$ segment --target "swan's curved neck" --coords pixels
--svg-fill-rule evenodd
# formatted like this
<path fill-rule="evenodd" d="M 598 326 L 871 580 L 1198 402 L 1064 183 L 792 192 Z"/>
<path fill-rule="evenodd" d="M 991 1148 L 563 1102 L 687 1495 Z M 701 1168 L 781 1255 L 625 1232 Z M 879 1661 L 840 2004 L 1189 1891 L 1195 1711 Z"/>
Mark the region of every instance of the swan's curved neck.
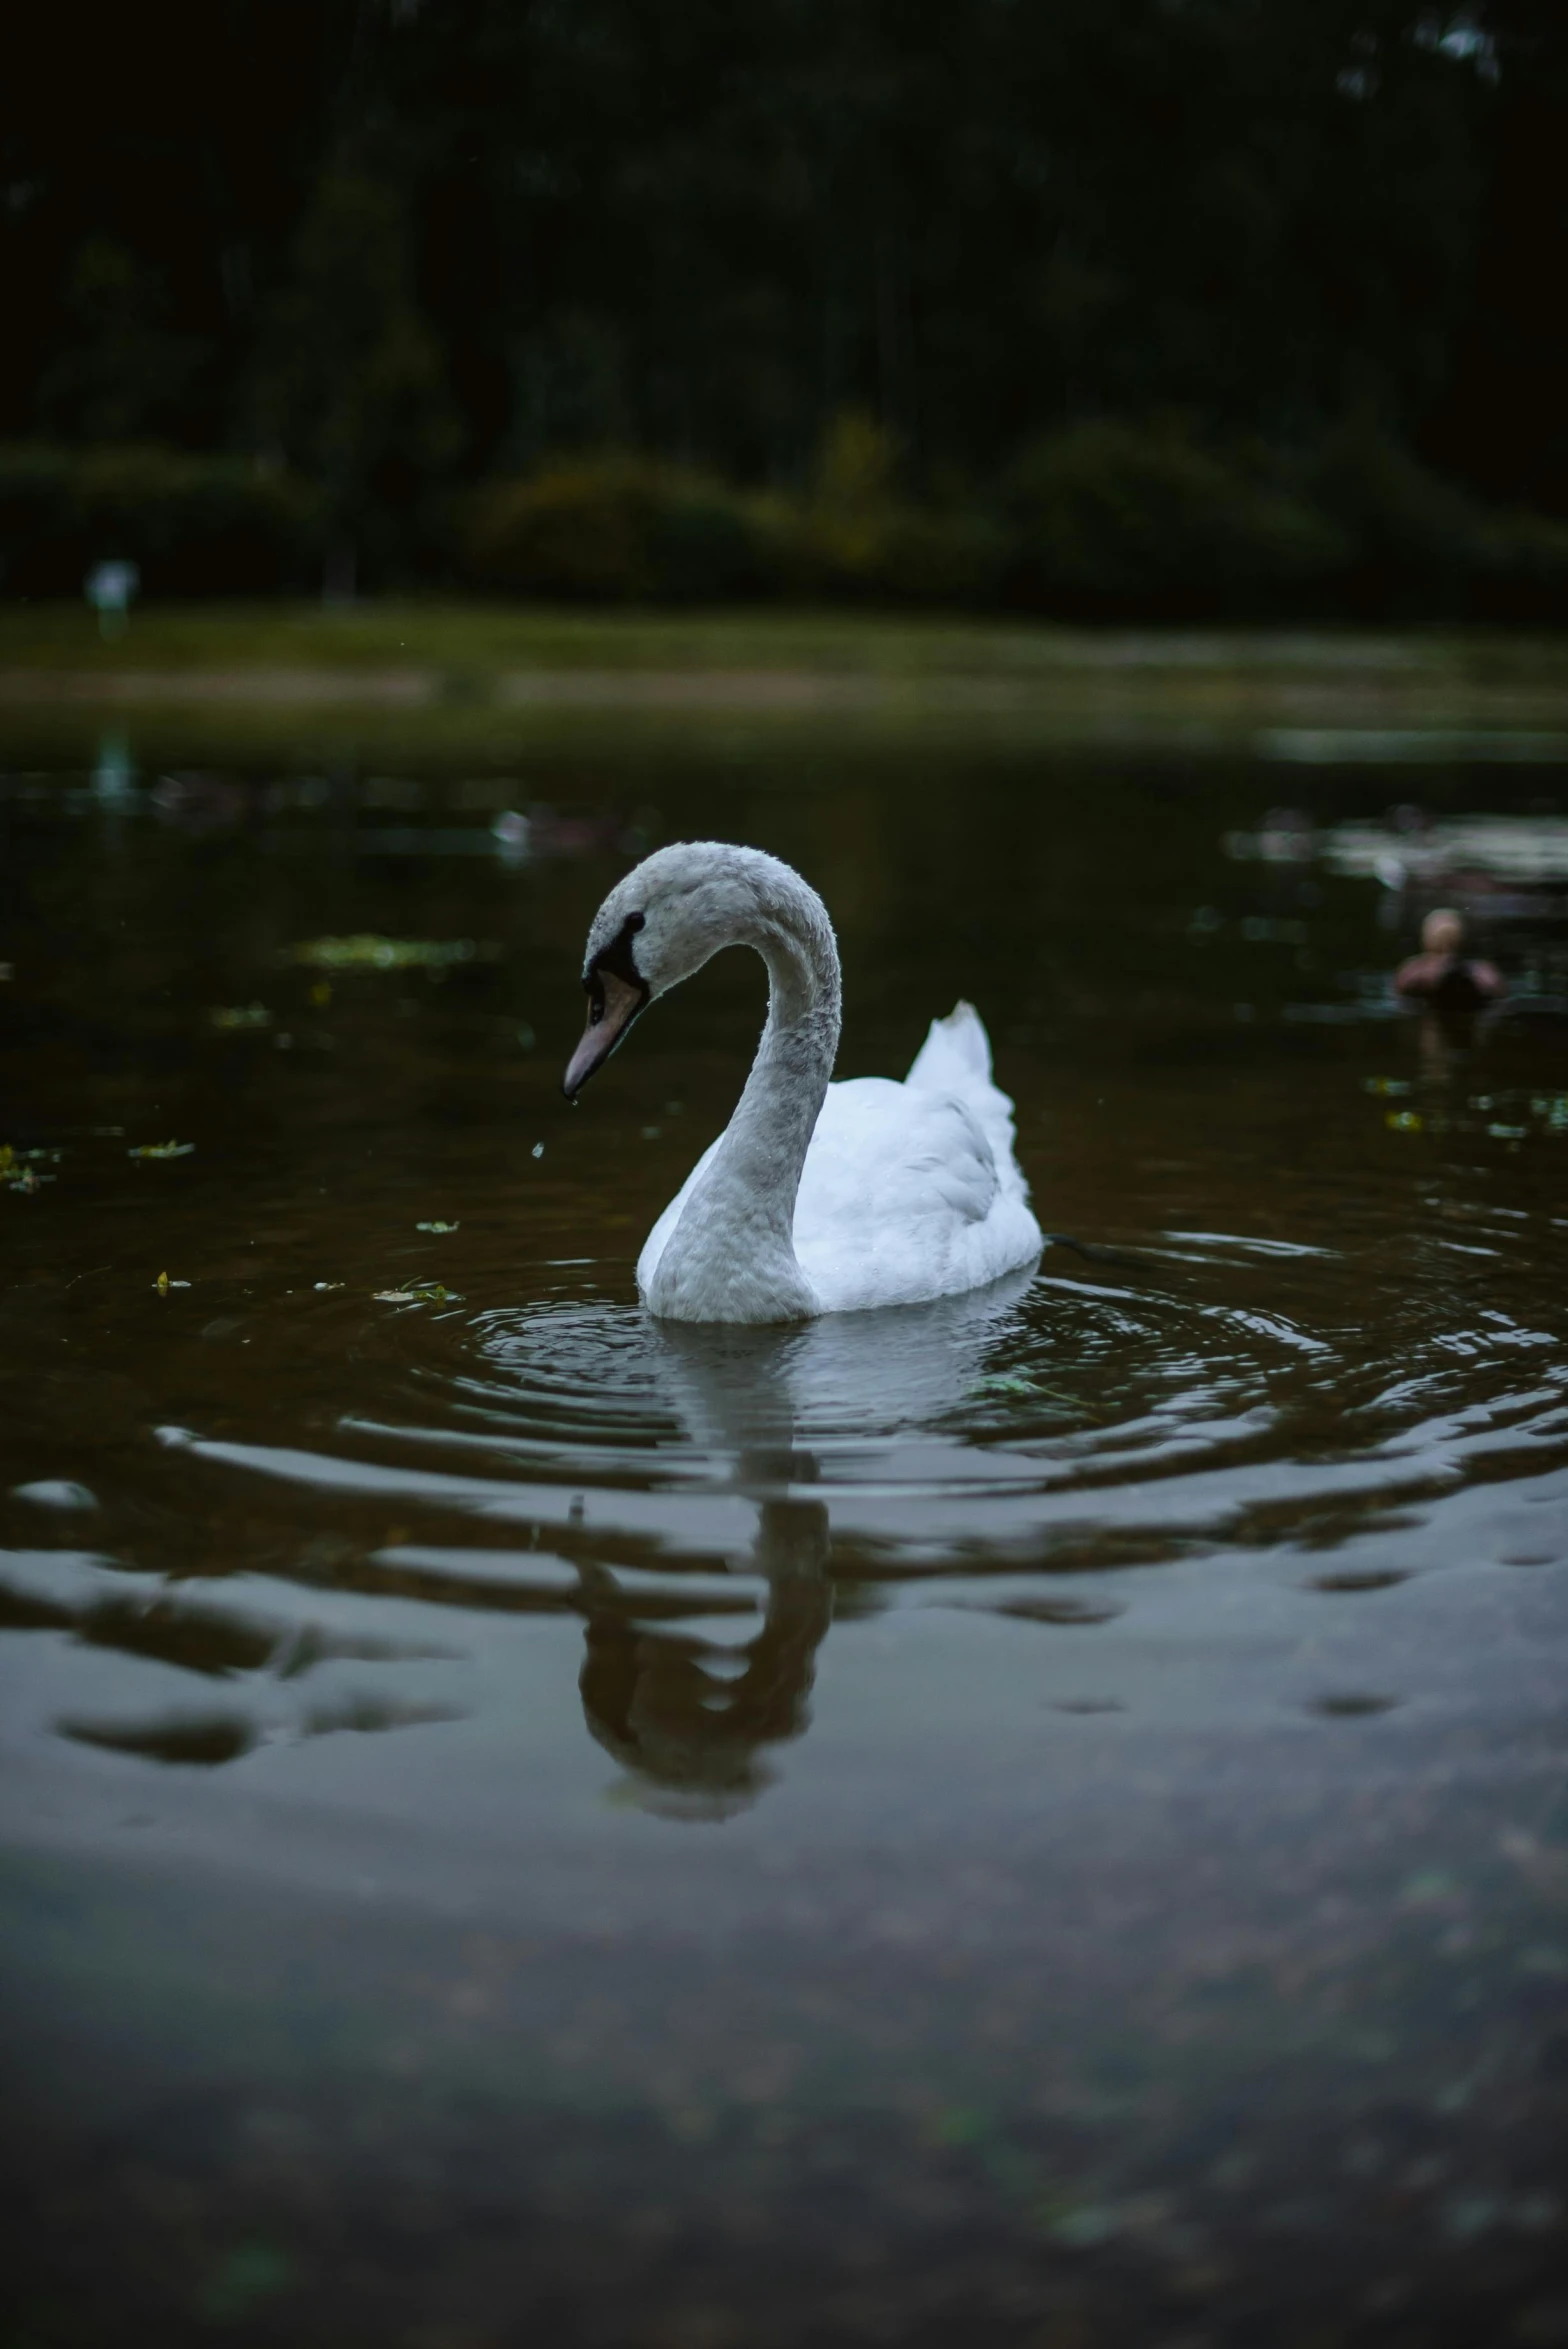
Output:
<path fill-rule="evenodd" d="M 768 1016 L 747 1084 L 717 1151 L 690 1195 L 657 1267 L 650 1301 L 662 1312 L 686 1319 L 781 1320 L 812 1314 L 818 1306 L 795 1256 L 792 1225 L 802 1169 L 832 1073 L 841 1025 L 840 967 L 831 923 L 821 900 L 798 876 L 788 873 L 759 897 L 757 912 L 735 936 L 761 953 L 769 974 Z"/>

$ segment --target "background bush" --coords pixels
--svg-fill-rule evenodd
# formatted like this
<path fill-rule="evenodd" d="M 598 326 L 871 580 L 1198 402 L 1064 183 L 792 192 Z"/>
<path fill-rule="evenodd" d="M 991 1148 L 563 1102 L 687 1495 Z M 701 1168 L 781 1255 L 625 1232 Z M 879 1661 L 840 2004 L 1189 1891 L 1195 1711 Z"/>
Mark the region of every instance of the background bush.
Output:
<path fill-rule="evenodd" d="M 1347 553 L 1327 586 L 1334 607 L 1356 617 L 1397 619 L 1461 618 L 1561 620 L 1568 614 L 1568 525 L 1544 517 L 1493 508 L 1431 472 L 1391 438 L 1364 423 L 1354 423 L 1329 436 L 1300 469 L 1303 492 L 1339 531 Z"/>
<path fill-rule="evenodd" d="M 302 590 L 316 584 L 322 545 L 319 499 L 299 478 L 234 458 L 193 456 L 151 444 L 75 449 L 15 443 L 0 447 L 0 593 L 35 596 L 78 594 L 89 565 L 105 557 L 127 557 L 140 565 L 143 591 L 154 595 L 252 594 Z"/>
<path fill-rule="evenodd" d="M 641 600 L 712 603 L 776 592 L 785 582 L 785 530 L 767 502 L 746 498 L 707 476 L 664 467 L 623 452 L 549 465 L 529 476 L 485 485 L 472 499 L 459 553 L 460 574 L 479 587 L 520 596 L 598 602 Z"/>
<path fill-rule="evenodd" d="M 462 504 L 432 505 L 408 577 L 536 600 L 709 606 L 767 599 L 929 608 L 1020 609 L 1066 621 L 1324 617 L 1560 621 L 1568 607 L 1568 524 L 1483 504 L 1363 421 L 1298 450 L 1206 445 L 1177 421 L 1084 423 L 1038 441 L 990 487 L 936 501 L 903 485 L 896 441 L 865 415 L 851 412 L 831 428 L 808 486 L 797 495 L 748 493 L 713 476 L 624 451 L 574 458 L 481 485 Z M 311 591 L 334 538 L 330 500 L 289 471 L 138 444 L 72 450 L 46 444 L 0 445 L 0 594 L 77 595 L 90 564 L 110 554 L 136 560 L 148 596 Z"/>
<path fill-rule="evenodd" d="M 1180 427 L 1099 422 L 1078 426 L 1035 446 L 1009 474 L 1001 498 L 1011 537 L 1010 599 L 1041 610 L 1083 615 L 1189 617 L 1310 607 L 1351 559 L 1351 546 L 1334 517 L 1237 461 L 1198 446 Z"/>

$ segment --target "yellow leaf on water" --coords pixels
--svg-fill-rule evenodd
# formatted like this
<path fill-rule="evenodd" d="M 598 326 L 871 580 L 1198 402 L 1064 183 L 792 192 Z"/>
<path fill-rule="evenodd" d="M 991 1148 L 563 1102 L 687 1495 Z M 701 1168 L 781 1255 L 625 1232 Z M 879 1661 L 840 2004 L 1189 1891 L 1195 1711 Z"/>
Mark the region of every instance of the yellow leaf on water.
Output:
<path fill-rule="evenodd" d="M 440 973 L 478 959 L 494 959 L 498 949 L 470 940 L 409 940 L 364 933 L 345 936 L 328 936 L 300 943 L 287 951 L 286 960 L 331 972 L 358 970 L 378 971 L 420 969 Z"/>

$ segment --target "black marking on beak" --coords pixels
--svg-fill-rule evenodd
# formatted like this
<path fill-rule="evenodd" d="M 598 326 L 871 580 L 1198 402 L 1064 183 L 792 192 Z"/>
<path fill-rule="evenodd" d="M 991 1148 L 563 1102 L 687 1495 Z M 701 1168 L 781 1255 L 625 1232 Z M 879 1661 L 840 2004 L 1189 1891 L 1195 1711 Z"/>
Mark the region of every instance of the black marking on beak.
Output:
<path fill-rule="evenodd" d="M 611 1054 L 650 999 L 650 987 L 637 968 L 632 949 L 632 938 L 644 925 L 645 916 L 635 912 L 627 917 L 615 939 L 591 960 L 582 981 L 589 998 L 588 1024 L 563 1076 L 562 1089 L 567 1100 L 574 1101 L 586 1082 Z"/>

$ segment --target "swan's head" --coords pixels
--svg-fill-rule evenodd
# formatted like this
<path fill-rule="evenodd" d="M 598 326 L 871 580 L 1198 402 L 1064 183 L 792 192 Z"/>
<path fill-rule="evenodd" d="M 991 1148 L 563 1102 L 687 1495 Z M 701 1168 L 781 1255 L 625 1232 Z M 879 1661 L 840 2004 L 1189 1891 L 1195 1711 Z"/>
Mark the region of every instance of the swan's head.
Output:
<path fill-rule="evenodd" d="M 563 1093 L 571 1100 L 614 1049 L 648 1003 L 695 973 L 725 945 L 756 938 L 765 920 L 763 907 L 769 884 L 779 876 L 795 881 L 788 869 L 760 852 L 716 843 L 682 843 L 656 851 L 622 879 L 605 900 L 590 927 L 582 982 L 589 1001 L 587 1025 L 563 1078 Z"/>

